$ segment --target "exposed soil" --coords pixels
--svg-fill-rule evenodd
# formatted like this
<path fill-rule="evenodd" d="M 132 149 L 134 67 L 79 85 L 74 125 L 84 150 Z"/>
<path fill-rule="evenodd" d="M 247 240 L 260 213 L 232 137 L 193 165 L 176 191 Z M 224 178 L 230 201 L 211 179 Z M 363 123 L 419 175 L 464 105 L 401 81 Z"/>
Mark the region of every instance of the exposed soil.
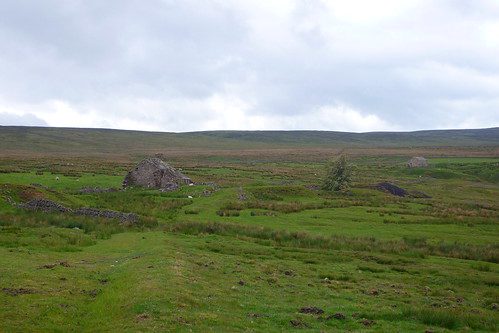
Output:
<path fill-rule="evenodd" d="M 375 189 L 391 194 L 395 196 L 404 197 L 409 196 L 413 198 L 421 198 L 425 199 L 427 198 L 431 198 L 431 196 L 430 196 L 424 192 L 416 190 L 410 192 L 394 184 L 387 182 L 382 182 L 373 186 Z"/>
<path fill-rule="evenodd" d="M 301 320 L 297 319 L 292 319 L 294 320 L 290 320 L 290 322 L 293 327 L 300 328 L 308 328 L 309 326 L 309 325 Z"/>
<path fill-rule="evenodd" d="M 26 294 L 34 294 L 35 292 L 34 290 L 26 288 L 2 288 L 2 291 L 6 294 L 12 296 L 16 296 Z"/>
<path fill-rule="evenodd" d="M 95 298 L 101 291 L 102 290 L 94 289 L 92 290 L 82 290 L 82 294 L 85 294 L 91 296 L 93 298 Z"/>
<path fill-rule="evenodd" d="M 146 313 L 143 313 L 136 316 L 136 321 L 138 322 L 143 321 L 149 319 L 150 319 L 150 315 Z"/>
<path fill-rule="evenodd" d="M 337 312 L 339 313 L 336 313 L 327 317 L 326 319 L 328 320 L 333 319 L 343 320 L 347 318 L 346 317 L 343 313 Z"/>
<path fill-rule="evenodd" d="M 362 324 L 367 327 L 369 327 L 375 324 L 376 323 L 372 320 L 368 319 L 363 319 L 359 322 Z"/>
<path fill-rule="evenodd" d="M 42 199 L 43 197 L 43 193 L 32 187 L 25 187 L 19 194 L 19 196 L 22 201 L 25 201 L 35 199 Z"/>
<path fill-rule="evenodd" d="M 50 264 L 46 264 L 39 267 L 41 269 L 52 269 L 58 266 L 67 267 L 71 267 L 69 263 L 65 261 L 61 261 L 61 262 Z"/>
<path fill-rule="evenodd" d="M 267 317 L 267 315 L 258 313 L 250 313 L 249 312 L 248 317 L 253 318 L 258 318 Z"/>
<path fill-rule="evenodd" d="M 304 307 L 299 310 L 300 313 L 308 314 L 312 314 L 319 315 L 324 314 L 324 310 L 317 307 Z"/>
<path fill-rule="evenodd" d="M 391 183 L 387 182 L 382 182 L 375 185 L 374 188 L 384 192 L 389 193 L 396 196 L 403 197 L 407 196 L 409 194 L 406 190 Z"/>
<path fill-rule="evenodd" d="M 313 185 L 305 185 L 305 189 L 306 188 L 313 191 L 319 191 L 323 188 L 319 185 L 315 185 L 315 184 Z"/>

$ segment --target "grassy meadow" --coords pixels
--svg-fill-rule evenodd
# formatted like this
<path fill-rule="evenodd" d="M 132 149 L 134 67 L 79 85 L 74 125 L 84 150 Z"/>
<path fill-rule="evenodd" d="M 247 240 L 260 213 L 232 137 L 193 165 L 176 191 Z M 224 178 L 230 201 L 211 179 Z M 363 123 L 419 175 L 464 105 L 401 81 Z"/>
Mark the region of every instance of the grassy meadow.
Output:
<path fill-rule="evenodd" d="M 84 192 L 82 188 L 119 188 L 126 173 L 144 154 L 84 154 L 79 152 L 56 155 L 45 144 L 36 156 L 27 156 L 24 148 L 13 154 L 12 148 L 0 157 L 0 332 L 232 332 L 236 331 L 255 332 L 498 332 L 499 325 L 499 160 L 494 147 L 456 148 L 424 147 L 431 166 L 423 169 L 408 169 L 404 164 L 418 148 L 368 148 L 348 151 L 354 172 L 351 190 L 347 193 L 327 193 L 318 189 L 325 171 L 325 163 L 339 151 L 327 150 L 328 154 L 304 147 L 271 150 L 267 147 L 193 153 L 168 149 L 156 151 L 200 185 L 186 186 L 172 192 L 141 189 L 95 193 Z M 26 211 L 15 205 L 36 198 L 50 199 L 70 208 L 89 207 L 137 213 L 139 222 L 124 226 L 118 220 L 77 216 L 69 214 Z M 380 181 L 389 181 L 409 191 L 410 197 L 397 197 L 372 187 Z M 236 140 L 237 136 L 230 133 L 210 134 Z"/>

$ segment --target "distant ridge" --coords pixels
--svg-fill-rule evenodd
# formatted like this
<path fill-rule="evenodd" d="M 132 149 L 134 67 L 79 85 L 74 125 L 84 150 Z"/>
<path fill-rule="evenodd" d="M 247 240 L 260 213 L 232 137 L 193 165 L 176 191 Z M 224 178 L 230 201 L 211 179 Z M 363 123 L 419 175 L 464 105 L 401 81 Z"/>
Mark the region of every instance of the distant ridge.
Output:
<path fill-rule="evenodd" d="M 23 152 L 54 153 L 127 153 L 134 152 L 171 149 L 250 149 L 273 148 L 392 148 L 415 147 L 462 147 L 499 146 L 499 127 L 483 129 L 428 130 L 409 132 L 378 132 L 358 133 L 326 131 L 209 131 L 176 133 L 166 132 L 153 132 L 107 129 L 61 128 L 42 127 L 0 126 L 0 153 L 19 151 Z"/>

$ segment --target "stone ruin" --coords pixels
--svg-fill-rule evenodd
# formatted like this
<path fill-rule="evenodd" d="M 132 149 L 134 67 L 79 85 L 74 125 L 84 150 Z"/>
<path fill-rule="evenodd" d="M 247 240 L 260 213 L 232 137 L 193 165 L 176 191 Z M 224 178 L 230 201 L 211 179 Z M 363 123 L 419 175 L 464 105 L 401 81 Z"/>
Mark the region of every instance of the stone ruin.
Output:
<path fill-rule="evenodd" d="M 423 157 L 413 157 L 407 162 L 407 166 L 410 168 L 415 168 L 428 167 L 429 165 L 427 159 Z"/>
<path fill-rule="evenodd" d="M 157 189 L 164 191 L 171 191 L 176 189 L 181 185 L 185 184 L 186 185 L 193 184 L 192 180 L 162 160 L 156 157 L 152 158 L 147 158 L 142 161 L 132 170 L 127 174 L 123 182 L 123 188 L 134 187 L 139 187 Z"/>
<path fill-rule="evenodd" d="M 46 213 L 68 213 L 76 215 L 92 217 L 96 217 L 112 219 L 117 219 L 121 221 L 121 223 L 132 224 L 138 222 L 138 215 L 132 213 L 128 213 L 110 210 L 102 210 L 94 208 L 83 207 L 75 210 L 73 210 L 53 201 L 45 199 L 34 199 L 25 203 L 17 205 L 20 208 L 28 210 L 45 212 Z"/>
<path fill-rule="evenodd" d="M 24 204 L 20 204 L 19 207 L 22 208 L 29 210 L 47 212 L 45 213 L 52 212 L 59 212 L 64 213 L 71 212 L 71 210 L 67 208 L 60 204 L 50 200 L 42 199 L 33 199 Z"/>

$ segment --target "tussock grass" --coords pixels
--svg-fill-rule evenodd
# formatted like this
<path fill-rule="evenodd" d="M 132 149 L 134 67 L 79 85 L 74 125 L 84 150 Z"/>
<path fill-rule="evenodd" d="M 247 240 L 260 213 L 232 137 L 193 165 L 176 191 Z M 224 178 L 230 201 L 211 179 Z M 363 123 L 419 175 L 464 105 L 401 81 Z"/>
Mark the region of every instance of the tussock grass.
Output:
<path fill-rule="evenodd" d="M 11 248 L 24 247 L 33 248 L 42 248 L 60 252 L 70 252 L 77 251 L 82 247 L 96 244 L 96 238 L 92 235 L 86 234 L 81 230 L 54 228 L 23 228 L 16 226 L 0 226 L 0 246 Z"/>
<path fill-rule="evenodd" d="M 421 256 L 430 255 L 487 261 L 495 263 L 499 262 L 499 253 L 497 245 L 490 245 L 482 246 L 454 243 L 447 243 L 429 244 L 425 238 L 406 238 L 399 240 L 382 241 L 372 237 L 349 237 L 336 235 L 327 237 L 313 235 L 306 232 L 291 232 L 283 230 L 276 230 L 269 228 L 229 223 L 207 222 L 177 222 L 168 226 L 169 231 L 195 235 L 205 233 L 232 236 L 242 236 L 271 241 L 280 246 L 290 246 L 308 248 L 316 248 L 338 250 L 348 249 L 358 251 L 397 253 Z"/>
<path fill-rule="evenodd" d="M 156 153 L 148 150 L 132 157 L 111 158 L 108 154 L 97 159 L 65 156 L 10 159 L 0 158 L 0 301 L 10 305 L 1 309 L 0 331 L 52 331 L 65 327 L 78 327 L 82 330 L 179 331 L 288 331 L 293 329 L 289 320 L 297 317 L 309 326 L 310 331 L 356 331 L 363 330 L 412 332 L 437 331 L 497 331 L 498 267 L 497 223 L 498 219 L 497 184 L 488 182 L 479 174 L 483 168 L 492 176 L 497 174 L 498 158 L 488 159 L 486 168 L 474 159 L 449 160 L 434 177 L 424 174 L 432 168 L 414 171 L 406 168 L 407 155 L 416 151 L 406 149 L 389 152 L 400 156 L 381 156 L 383 149 L 369 150 L 374 157 L 355 157 L 359 172 L 350 192 L 341 195 L 322 192 L 315 185 L 322 174 L 325 150 L 285 151 L 165 151 L 168 161 L 180 167 L 198 183 L 216 183 L 206 194 L 207 186 L 186 187 L 167 193 L 144 189 L 135 189 L 106 193 L 80 193 L 82 187 L 119 188 L 124 175 L 143 156 Z M 124 226 L 113 220 L 33 212 L 17 209 L 13 202 L 23 202 L 39 196 L 59 202 L 70 208 L 92 207 L 138 213 L 141 219 L 136 226 Z M 432 198 L 399 198 L 371 189 L 370 184 L 389 180 L 408 190 L 428 193 Z M 340 311 L 347 317 L 343 321 L 296 314 L 303 306 L 320 307 L 329 315 Z M 33 294 L 11 296 L 4 290 L 34 290 Z M 52 269 L 36 269 L 63 260 L 71 267 L 59 266 Z M 491 154 L 496 150 L 473 150 L 468 153 Z M 246 200 L 237 200 L 238 190 L 244 188 Z M 372 327 L 365 327 L 361 318 L 373 319 Z M 426 152 L 442 155 L 444 151 L 427 148 Z M 10 168 L 24 173 L 1 173 Z"/>
<path fill-rule="evenodd" d="M 356 200 L 341 200 L 317 202 L 312 202 L 306 203 L 298 201 L 286 202 L 280 202 L 260 200 L 250 200 L 248 201 L 231 201 L 222 206 L 220 210 L 233 210 L 256 209 L 269 210 L 284 213 L 295 213 L 307 210 L 311 210 L 329 208 L 341 208 L 357 206 L 361 206 L 366 203 Z"/>
<path fill-rule="evenodd" d="M 385 272 L 385 269 L 379 267 L 364 265 L 359 265 L 358 268 L 359 270 L 369 272 L 376 273 L 380 273 Z"/>
<path fill-rule="evenodd" d="M 255 199 L 260 200 L 267 200 L 280 201 L 284 200 L 284 196 L 305 196 L 310 194 L 310 191 L 301 186 L 269 186 L 265 187 L 261 187 L 248 189 Z"/>
<path fill-rule="evenodd" d="M 471 267 L 476 270 L 484 272 L 490 272 L 491 270 L 491 265 L 487 263 L 479 262 L 471 264 Z"/>
<path fill-rule="evenodd" d="M 360 312 L 357 317 L 379 320 L 391 321 L 414 320 L 426 325 L 439 327 L 451 330 L 467 330 L 471 329 L 476 330 L 497 331 L 498 325 L 497 320 L 484 313 L 473 313 L 469 312 L 465 309 L 459 308 L 438 308 L 426 306 L 412 306 L 414 307 L 405 306 L 400 311 L 388 312 Z"/>
<path fill-rule="evenodd" d="M 35 228 L 52 226 L 69 229 L 78 229 L 88 234 L 93 233 L 97 239 L 107 239 L 113 234 L 123 232 L 129 230 L 142 230 L 155 228 L 159 225 L 156 220 L 148 218 L 141 218 L 138 223 L 131 226 L 120 225 L 120 221 L 114 219 L 110 219 L 69 215 L 65 214 L 33 212 L 24 212 L 20 211 L 15 214 L 0 214 L 0 226 L 9 226 L 28 227 Z"/>
<path fill-rule="evenodd" d="M 197 209 L 188 209 L 184 210 L 184 213 L 187 215 L 195 215 L 199 214 L 200 211 Z"/>
<path fill-rule="evenodd" d="M 496 331 L 498 327 L 497 321 L 490 317 L 483 314 L 477 314 L 466 312 L 461 309 L 454 309 L 446 308 L 442 309 L 438 308 L 422 307 L 417 308 L 407 308 L 402 311 L 402 316 L 415 319 L 425 324 L 437 326 L 453 330 L 462 327 L 468 327 L 472 329 L 483 329 Z"/>
<path fill-rule="evenodd" d="M 132 191 L 103 193 L 96 195 L 91 195 L 95 207 L 121 211 L 126 212 L 133 212 L 141 215 L 161 217 L 176 210 L 192 203 L 192 201 L 188 199 L 173 198 L 164 198 L 160 196 L 153 196 L 146 192 L 146 193 L 130 190 Z"/>

